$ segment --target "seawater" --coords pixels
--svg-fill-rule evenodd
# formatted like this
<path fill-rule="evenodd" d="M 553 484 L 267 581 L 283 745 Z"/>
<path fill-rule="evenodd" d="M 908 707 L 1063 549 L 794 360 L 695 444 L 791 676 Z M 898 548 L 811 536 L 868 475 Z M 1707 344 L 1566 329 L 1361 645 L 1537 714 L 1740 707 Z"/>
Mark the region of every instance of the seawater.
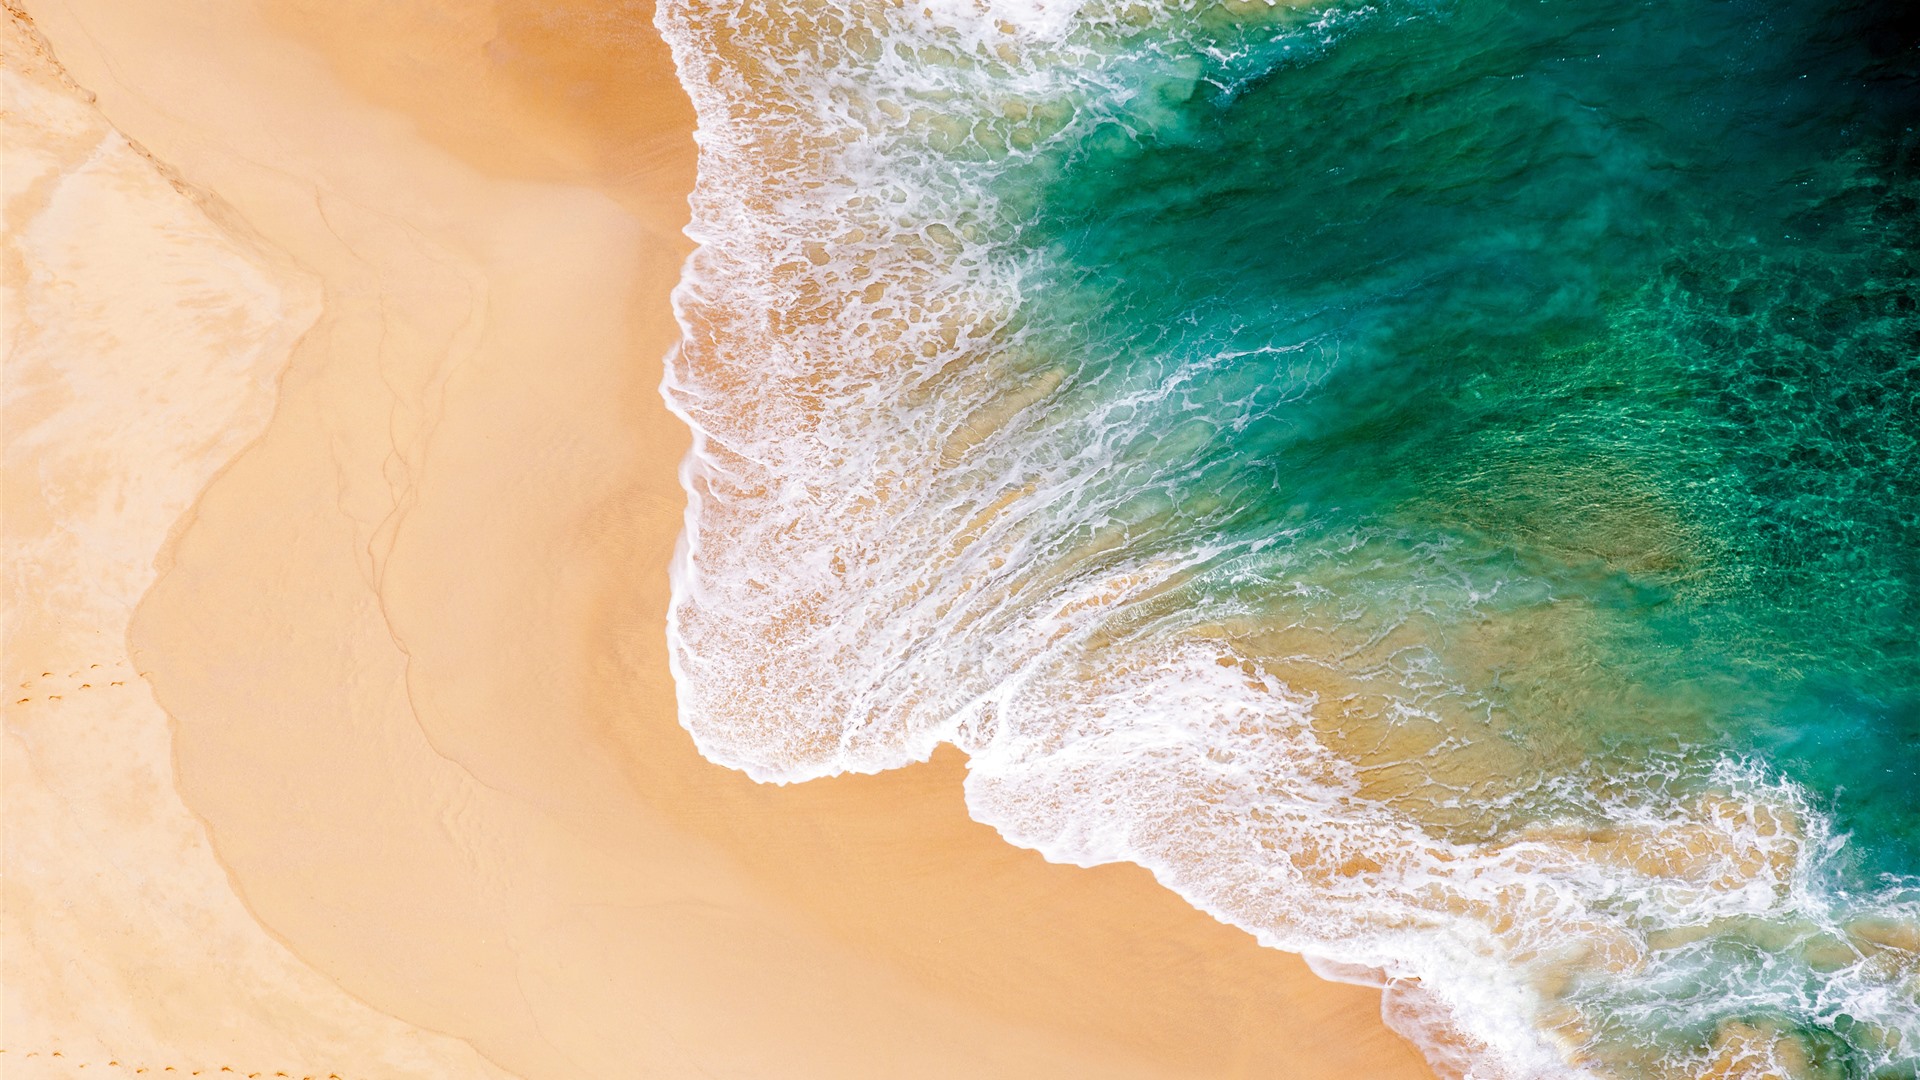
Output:
<path fill-rule="evenodd" d="M 1452 1077 L 1915 1077 L 1920 1067 L 1920 20 L 1907 6 L 1823 0 L 1434 0 L 1348 4 L 1045 2 L 706 4 L 669 0 L 657 14 L 700 114 L 701 169 L 667 398 L 696 432 L 670 630 L 684 722 L 708 757 L 778 783 L 898 766 L 950 741 L 969 753 L 968 806 L 1010 839 L 1065 862 L 1139 862 L 1194 904 L 1340 976 L 1385 985 L 1388 1017 Z"/>

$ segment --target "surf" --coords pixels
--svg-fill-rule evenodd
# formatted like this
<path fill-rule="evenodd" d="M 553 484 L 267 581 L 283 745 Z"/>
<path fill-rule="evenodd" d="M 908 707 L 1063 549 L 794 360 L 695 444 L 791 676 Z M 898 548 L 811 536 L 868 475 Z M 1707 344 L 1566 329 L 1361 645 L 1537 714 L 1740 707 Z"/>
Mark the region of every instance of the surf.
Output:
<path fill-rule="evenodd" d="M 1141 864 L 1194 905 L 1338 976 L 1384 985 L 1390 1021 L 1454 1076 L 1905 1076 L 1920 1063 L 1920 891 L 1912 799 L 1914 528 L 1920 488 L 1910 423 L 1915 284 L 1903 250 L 1915 216 L 1904 127 L 1920 98 L 1875 9 L 1773 4 L 1760 40 L 1745 8 L 1690 2 L 1658 11 L 1598 0 L 1537 12 L 1487 0 L 1369 5 L 1033 3 L 836 4 L 800 11 L 662 3 L 657 16 L 700 116 L 701 168 L 665 397 L 695 433 L 669 629 L 683 722 L 707 758 L 775 783 L 903 766 L 950 742 L 969 754 L 969 812 L 1056 862 Z M 1819 751 L 1851 736 L 1887 755 L 1856 768 Z"/>

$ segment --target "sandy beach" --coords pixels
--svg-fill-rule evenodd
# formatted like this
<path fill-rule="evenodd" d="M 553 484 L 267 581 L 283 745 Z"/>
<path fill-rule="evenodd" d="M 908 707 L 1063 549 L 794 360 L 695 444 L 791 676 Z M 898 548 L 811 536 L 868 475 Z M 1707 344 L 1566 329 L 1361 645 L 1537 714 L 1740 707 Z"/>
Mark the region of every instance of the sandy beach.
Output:
<path fill-rule="evenodd" d="M 1264 1077 L 1390 1080 L 1432 1073 L 1380 1019 L 1377 991 L 1317 980 L 1302 963 L 1192 909 L 1136 868 L 1052 866 L 965 816 L 958 753 L 894 773 L 773 788 L 702 760 L 676 722 L 664 634 L 667 576 L 684 505 L 676 471 L 688 437 L 658 396 L 694 168 L 693 118 L 645 3 L 421 0 L 37 0 L 7 22 L 6 710 L 5 1075 L 24 1079 L 127 1072 L 329 1077 Z"/>

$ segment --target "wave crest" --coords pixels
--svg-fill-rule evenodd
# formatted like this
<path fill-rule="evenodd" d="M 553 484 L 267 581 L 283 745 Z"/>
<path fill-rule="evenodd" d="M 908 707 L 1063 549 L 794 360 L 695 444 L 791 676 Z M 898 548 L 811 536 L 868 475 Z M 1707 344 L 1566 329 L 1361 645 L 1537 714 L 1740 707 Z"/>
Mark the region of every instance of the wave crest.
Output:
<path fill-rule="evenodd" d="M 1022 175 L 1049 175 L 1085 141 L 1173 130 L 1177 104 L 1226 59 L 1288 41 L 1310 52 L 1369 10 L 1296 12 L 1263 4 L 983 3 L 714 6 L 667 0 L 657 15 L 699 113 L 700 175 L 689 233 L 700 245 L 674 298 L 685 337 L 670 361 L 665 396 L 693 431 L 687 529 L 675 569 L 670 631 L 682 720 L 706 757 L 774 783 L 898 767 L 951 742 L 970 754 L 967 802 L 974 816 L 1057 862 L 1138 862 L 1197 907 L 1342 976 L 1385 984 L 1387 1017 L 1450 1076 L 1815 1076 L 1812 1047 L 1791 1024 L 1728 1017 L 1846 1016 L 1880 1069 L 1912 1068 L 1920 1051 L 1920 899 L 1895 890 L 1868 903 L 1831 894 L 1824 869 L 1838 841 L 1802 792 L 1752 762 L 1660 758 L 1631 778 L 1576 768 L 1485 786 L 1505 765 L 1450 737 L 1444 689 L 1367 711 L 1335 707 L 1375 691 L 1295 655 L 1339 640 L 1338 618 L 1277 641 L 1259 594 L 1310 587 L 1259 539 L 1191 525 L 1215 510 L 1171 495 L 1163 470 L 1215 436 L 1213 426 L 1144 431 L 1138 417 L 1194 391 L 1196 372 L 1179 367 L 1117 382 L 1061 353 L 1036 275 L 1049 254 L 1026 243 Z M 1464 820 L 1502 801 L 1553 806 L 1553 814 L 1477 834 Z M 1278 401 L 1325 376 L 1320 352 L 1300 345 L 1300 356 Z M 1377 670 L 1412 688 L 1407 641 L 1385 639 Z"/>

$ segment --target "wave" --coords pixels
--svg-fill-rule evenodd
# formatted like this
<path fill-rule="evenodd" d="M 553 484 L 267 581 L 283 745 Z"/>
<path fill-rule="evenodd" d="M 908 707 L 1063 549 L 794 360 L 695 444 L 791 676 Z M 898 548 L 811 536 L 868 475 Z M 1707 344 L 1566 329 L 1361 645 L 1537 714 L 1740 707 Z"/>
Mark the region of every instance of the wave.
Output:
<path fill-rule="evenodd" d="M 700 170 L 689 234 L 699 245 L 674 296 L 684 338 L 669 361 L 664 395 L 695 434 L 668 630 L 683 723 L 707 758 L 774 783 L 900 767 L 949 742 L 968 753 L 971 815 L 1056 862 L 1141 864 L 1195 906 L 1277 948 L 1308 954 L 1322 974 L 1384 986 L 1388 1019 L 1450 1077 L 1910 1076 L 1920 1063 L 1920 890 L 1901 880 L 1864 893 L 1834 884 L 1847 841 L 1817 796 L 1756 757 L 1680 746 L 1614 760 L 1575 738 L 1559 751 L 1483 736 L 1485 704 L 1457 671 L 1466 653 L 1539 670 L 1576 663 L 1594 617 L 1527 600 L 1528 576 L 1390 529 L 1369 531 L 1264 507 L 1240 484 L 1264 431 L 1299 432 L 1290 409 L 1360 362 L 1352 328 L 1315 316 L 1284 340 L 1229 318 L 1202 343 L 1118 344 L 1087 329 L 1110 302 L 1040 224 L 1049 191 L 1090 155 L 1183 140 L 1196 94 L 1231 98 L 1276 69 L 1336 50 L 1350 30 L 1411 17 L 1397 8 L 1037 0 L 718 5 L 662 0 L 656 17 L 699 113 Z"/>

